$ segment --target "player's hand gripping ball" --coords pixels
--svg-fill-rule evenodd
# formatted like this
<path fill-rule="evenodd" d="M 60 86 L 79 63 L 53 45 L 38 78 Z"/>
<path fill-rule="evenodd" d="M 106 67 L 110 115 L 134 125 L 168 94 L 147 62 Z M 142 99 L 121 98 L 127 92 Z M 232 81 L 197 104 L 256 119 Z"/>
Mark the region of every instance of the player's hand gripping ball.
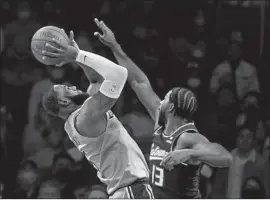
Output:
<path fill-rule="evenodd" d="M 58 33 L 60 33 L 62 37 L 59 36 L 55 34 L 55 35 L 52 34 L 50 39 L 45 41 L 42 45 L 39 45 L 38 54 L 35 53 L 35 50 L 32 49 L 33 53 L 37 60 L 46 65 L 52 65 L 61 66 L 68 63 L 72 63 L 75 61 L 79 51 L 79 48 L 77 44 L 74 39 L 74 35 L 73 31 L 70 31 L 70 35 L 69 39 L 68 37 L 63 29 L 61 29 L 57 28 Z M 32 40 L 32 42 L 31 46 L 37 47 L 35 45 L 35 40 Z"/>

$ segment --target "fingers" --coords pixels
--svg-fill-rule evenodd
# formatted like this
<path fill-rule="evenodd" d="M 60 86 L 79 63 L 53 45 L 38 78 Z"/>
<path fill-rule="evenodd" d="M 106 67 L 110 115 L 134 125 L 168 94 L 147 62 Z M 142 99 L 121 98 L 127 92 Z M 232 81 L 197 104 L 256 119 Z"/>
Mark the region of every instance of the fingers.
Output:
<path fill-rule="evenodd" d="M 174 169 L 174 166 L 169 164 L 166 165 L 162 167 L 164 167 L 164 168 L 170 171 Z"/>
<path fill-rule="evenodd" d="M 175 164 L 173 160 L 170 160 L 165 163 L 162 163 L 162 166 L 166 169 L 170 171 L 174 169 L 174 166 Z"/>
<path fill-rule="evenodd" d="M 166 163 L 170 161 L 171 157 L 169 153 L 165 158 L 163 158 L 162 162 L 161 160 L 161 165 L 166 165 Z"/>
<path fill-rule="evenodd" d="M 66 64 L 63 60 L 62 62 L 54 66 L 61 67 L 65 64 Z"/>
<path fill-rule="evenodd" d="M 58 53 L 54 53 L 44 50 L 42 52 L 43 56 L 42 59 L 44 60 L 48 59 L 46 58 L 49 57 L 58 58 L 62 56 L 62 55 Z"/>
<path fill-rule="evenodd" d="M 47 51 L 53 51 L 59 53 L 63 53 L 63 50 L 56 47 L 48 43 L 46 43 L 45 46 Z"/>
<path fill-rule="evenodd" d="M 105 30 L 109 30 L 109 27 L 102 21 L 101 20 L 101 25 L 104 29 Z"/>
<path fill-rule="evenodd" d="M 104 38 L 103 37 L 99 32 L 95 32 L 94 35 L 100 39 Z"/>
<path fill-rule="evenodd" d="M 70 34 L 70 40 L 73 41 L 74 41 L 74 33 L 71 29 Z"/>
<path fill-rule="evenodd" d="M 103 21 L 99 21 L 96 17 L 94 20 L 94 21 L 96 24 L 103 32 L 104 34 L 106 32 L 108 28 Z"/>
<path fill-rule="evenodd" d="M 94 21 L 98 27 L 100 26 L 100 22 L 99 21 L 96 17 L 94 20 Z"/>
<path fill-rule="evenodd" d="M 54 38 L 51 40 L 56 44 L 63 49 L 67 49 L 67 46 L 62 44 L 62 43 L 57 40 Z"/>

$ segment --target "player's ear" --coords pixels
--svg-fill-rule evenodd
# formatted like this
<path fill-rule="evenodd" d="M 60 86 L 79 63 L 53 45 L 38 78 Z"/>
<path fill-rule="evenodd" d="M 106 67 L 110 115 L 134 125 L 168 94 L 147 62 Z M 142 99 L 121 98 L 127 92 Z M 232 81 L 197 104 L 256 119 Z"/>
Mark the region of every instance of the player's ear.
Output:
<path fill-rule="evenodd" d="M 169 112 L 173 112 L 174 110 L 174 104 L 172 103 L 170 103 L 169 110 Z"/>

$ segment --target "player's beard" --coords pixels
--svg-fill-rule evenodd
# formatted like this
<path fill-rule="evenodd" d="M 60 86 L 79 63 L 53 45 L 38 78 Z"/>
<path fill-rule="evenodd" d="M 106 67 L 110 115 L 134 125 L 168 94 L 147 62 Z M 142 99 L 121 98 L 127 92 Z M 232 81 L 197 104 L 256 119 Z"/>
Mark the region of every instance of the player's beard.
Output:
<path fill-rule="evenodd" d="M 85 93 L 83 93 L 69 97 L 73 102 L 74 104 L 79 105 L 79 106 L 83 104 L 88 97 L 89 99 L 89 94 Z"/>
<path fill-rule="evenodd" d="M 165 110 L 161 108 L 160 112 L 159 113 L 158 124 L 163 127 L 165 127 L 167 121 L 166 118 L 166 114 Z"/>

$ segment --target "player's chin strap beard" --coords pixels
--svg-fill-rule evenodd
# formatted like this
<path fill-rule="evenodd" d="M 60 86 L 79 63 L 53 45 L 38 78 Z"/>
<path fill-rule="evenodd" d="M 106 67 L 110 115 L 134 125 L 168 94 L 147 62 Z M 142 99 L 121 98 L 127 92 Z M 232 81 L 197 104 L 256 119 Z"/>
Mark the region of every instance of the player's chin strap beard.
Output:
<path fill-rule="evenodd" d="M 74 96 L 68 97 L 77 105 L 82 105 L 85 101 L 88 97 L 89 99 L 89 94 L 85 93 L 82 93 Z"/>

